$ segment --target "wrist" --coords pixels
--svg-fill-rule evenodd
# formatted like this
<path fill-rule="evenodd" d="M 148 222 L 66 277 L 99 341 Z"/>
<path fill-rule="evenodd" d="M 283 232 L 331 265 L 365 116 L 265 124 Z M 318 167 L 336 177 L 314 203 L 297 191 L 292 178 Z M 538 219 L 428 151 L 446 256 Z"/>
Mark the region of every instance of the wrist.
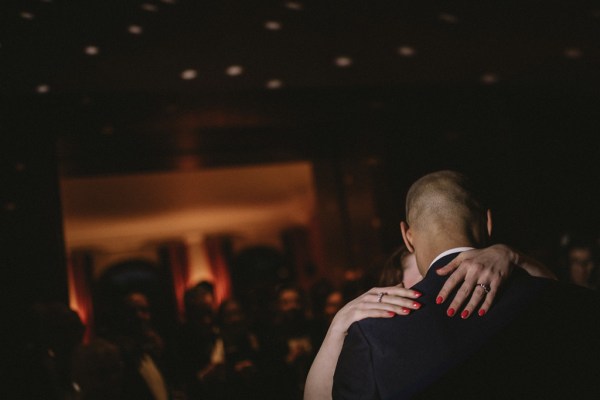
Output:
<path fill-rule="evenodd" d="M 332 321 L 328 330 L 328 335 L 329 335 L 337 337 L 344 337 L 347 333 L 348 328 L 348 324 L 343 321 L 336 316 Z"/>
<path fill-rule="evenodd" d="M 507 246 L 506 247 L 508 251 L 509 259 L 512 264 L 518 266 L 522 266 L 520 254 L 516 251 Z"/>
<path fill-rule="evenodd" d="M 521 264 L 520 254 L 519 253 L 508 246 L 503 244 L 496 244 L 497 248 L 499 248 L 506 254 L 507 258 L 511 264 L 520 266 Z"/>

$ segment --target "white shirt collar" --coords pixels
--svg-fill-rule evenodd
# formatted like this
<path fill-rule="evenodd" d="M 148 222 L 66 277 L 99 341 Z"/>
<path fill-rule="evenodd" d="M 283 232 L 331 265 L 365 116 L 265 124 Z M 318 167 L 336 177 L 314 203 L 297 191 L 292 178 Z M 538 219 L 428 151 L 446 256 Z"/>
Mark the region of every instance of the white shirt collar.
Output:
<path fill-rule="evenodd" d="M 428 271 L 434 263 L 443 257 L 450 254 L 466 251 L 474 249 L 474 247 L 455 247 L 457 248 L 452 248 L 441 253 L 436 257 L 434 259 L 430 264 L 428 268 Z"/>

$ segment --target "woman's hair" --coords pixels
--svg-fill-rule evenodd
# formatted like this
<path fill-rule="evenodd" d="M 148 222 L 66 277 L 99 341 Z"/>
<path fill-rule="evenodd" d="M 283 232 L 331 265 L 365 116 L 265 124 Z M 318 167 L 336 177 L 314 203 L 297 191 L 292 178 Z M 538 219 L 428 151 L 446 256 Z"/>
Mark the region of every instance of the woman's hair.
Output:
<path fill-rule="evenodd" d="M 388 258 L 385 262 L 378 282 L 379 286 L 393 286 L 402 282 L 404 273 L 403 269 L 403 264 L 405 259 L 410 253 L 405 245 L 403 244 L 396 249 Z"/>

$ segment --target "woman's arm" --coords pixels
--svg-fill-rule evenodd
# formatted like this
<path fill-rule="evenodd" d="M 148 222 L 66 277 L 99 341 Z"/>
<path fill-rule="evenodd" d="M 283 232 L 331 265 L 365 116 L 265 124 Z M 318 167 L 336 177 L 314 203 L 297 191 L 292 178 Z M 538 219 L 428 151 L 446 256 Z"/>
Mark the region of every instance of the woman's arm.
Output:
<path fill-rule="evenodd" d="M 482 249 L 476 249 L 463 252 L 447 265 L 437 270 L 437 274 L 444 275 L 451 274 L 438 295 L 438 303 L 442 303 L 453 290 L 462 282 L 461 286 L 451 303 L 449 309 L 458 310 L 469 296 L 471 296 L 468 303 L 460 314 L 464 318 L 468 318 L 480 303 L 481 305 L 478 311 L 479 316 L 483 316 L 489 309 L 499 288 L 510 275 L 514 266 L 522 268 L 532 276 L 547 278 L 557 280 L 556 276 L 546 267 L 536 260 L 502 244 L 498 244 Z M 482 284 L 489 285 L 490 289 L 487 294 L 477 285 Z"/>
<path fill-rule="evenodd" d="M 332 395 L 333 379 L 336 366 L 348 328 L 354 322 L 369 317 L 389 318 L 395 315 L 407 315 L 412 310 L 417 310 L 421 307 L 415 300 L 421 294 L 406 288 L 401 284 L 397 286 L 373 289 L 347 304 L 335 316 L 308 374 L 305 386 L 304 400 L 330 400 Z M 451 306 L 456 310 L 471 295 L 469 303 L 465 309 L 470 312 L 463 318 L 469 317 L 470 313 L 483 299 L 482 291 L 472 290 L 479 283 L 487 283 L 491 289 L 480 308 L 481 316 L 488 310 L 498 289 L 509 276 L 515 264 L 532 275 L 557 279 L 548 269 L 538 262 L 515 251 L 504 245 L 494 245 L 484 249 L 467 251 L 460 254 L 448 265 L 438 270 L 441 275 L 451 274 L 439 294 L 442 302 L 461 282 L 463 283 L 452 302 Z M 381 303 L 377 303 L 378 293 L 387 292 Z"/>
<path fill-rule="evenodd" d="M 548 268 L 540 262 L 529 256 L 525 254 L 519 252 L 504 245 L 497 245 L 506 247 L 507 251 L 512 251 L 514 255 L 513 263 L 518 266 L 524 269 L 531 276 L 551 279 L 558 280 L 557 276 Z"/>
<path fill-rule="evenodd" d="M 421 294 L 413 290 L 404 288 L 402 284 L 390 287 L 374 288 L 346 304 L 335 316 L 327 332 L 323 342 L 313 362 L 308 374 L 305 385 L 304 400 L 330 400 L 332 395 L 333 378 L 338 358 L 341 352 L 347 331 L 352 323 L 369 317 L 382 318 L 389 318 L 395 315 L 405 316 L 409 314 L 411 310 L 416 310 L 420 308 L 420 304 L 416 300 Z M 387 293 L 381 297 L 381 293 Z"/>

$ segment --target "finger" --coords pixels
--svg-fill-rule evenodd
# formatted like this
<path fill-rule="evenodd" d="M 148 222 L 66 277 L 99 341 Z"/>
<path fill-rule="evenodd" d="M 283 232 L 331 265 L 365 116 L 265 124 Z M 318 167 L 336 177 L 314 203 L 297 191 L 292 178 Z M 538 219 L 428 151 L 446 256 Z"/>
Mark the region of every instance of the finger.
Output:
<path fill-rule="evenodd" d="M 394 303 L 383 302 L 379 303 L 368 302 L 360 304 L 360 312 L 370 312 L 374 310 L 376 311 L 391 312 L 398 315 L 406 315 L 412 311 L 412 307 L 407 307 Z"/>
<path fill-rule="evenodd" d="M 494 301 L 497 292 L 497 288 L 491 288 L 490 292 L 486 295 L 483 303 L 479 309 L 478 314 L 480 316 L 481 316 L 485 315 L 492 305 Z"/>
<path fill-rule="evenodd" d="M 480 286 L 476 286 L 473 290 L 471 297 L 469 301 L 461 313 L 461 318 L 466 319 L 471 316 L 473 311 L 486 297 L 486 293 L 484 289 Z"/>
<path fill-rule="evenodd" d="M 384 293 L 384 297 L 389 295 L 392 296 L 396 296 L 412 298 L 417 298 L 421 296 L 421 293 L 412 289 L 408 289 L 398 285 L 398 286 L 375 288 L 368 291 L 368 295 L 378 297 L 382 293 Z"/>
<path fill-rule="evenodd" d="M 443 267 L 440 268 L 436 271 L 438 274 L 443 276 L 451 273 L 459 267 L 463 260 L 463 256 L 459 255 Z"/>
<path fill-rule="evenodd" d="M 447 315 L 451 317 L 455 315 L 456 312 L 471 294 L 473 287 L 470 283 L 464 282 L 461 286 L 452 300 L 451 304 L 447 310 Z"/>
<path fill-rule="evenodd" d="M 403 296 L 399 296 L 388 294 L 381 297 L 381 302 L 378 295 L 376 299 L 371 298 L 369 299 L 365 299 L 365 306 L 373 307 L 377 308 L 379 306 L 386 305 L 390 305 L 395 307 L 394 311 L 399 313 L 399 308 L 406 308 L 414 310 L 417 310 L 421 308 L 421 304 L 417 301 L 412 298 L 408 298 Z"/>
<path fill-rule="evenodd" d="M 394 316 L 397 315 L 395 312 L 378 309 L 374 309 L 370 310 L 365 310 L 364 314 L 362 319 L 367 318 L 389 318 Z"/>
<path fill-rule="evenodd" d="M 460 282 L 462 282 L 466 275 L 466 270 L 461 270 L 459 269 L 454 272 L 445 282 L 436 299 L 436 303 L 439 304 L 443 303 L 454 289 L 458 286 Z"/>
<path fill-rule="evenodd" d="M 404 308 L 411 310 L 417 310 L 421 308 L 421 303 L 412 299 L 401 297 L 391 297 L 381 302 L 383 303 L 390 304 L 394 306 L 400 307 L 402 312 Z"/>
<path fill-rule="evenodd" d="M 480 308 L 478 312 L 479 315 L 482 316 L 488 311 L 493 304 L 496 295 L 500 290 L 500 288 L 507 277 L 500 274 L 491 279 L 489 285 L 490 286 L 490 290 L 485 297 L 484 301 Z"/>

